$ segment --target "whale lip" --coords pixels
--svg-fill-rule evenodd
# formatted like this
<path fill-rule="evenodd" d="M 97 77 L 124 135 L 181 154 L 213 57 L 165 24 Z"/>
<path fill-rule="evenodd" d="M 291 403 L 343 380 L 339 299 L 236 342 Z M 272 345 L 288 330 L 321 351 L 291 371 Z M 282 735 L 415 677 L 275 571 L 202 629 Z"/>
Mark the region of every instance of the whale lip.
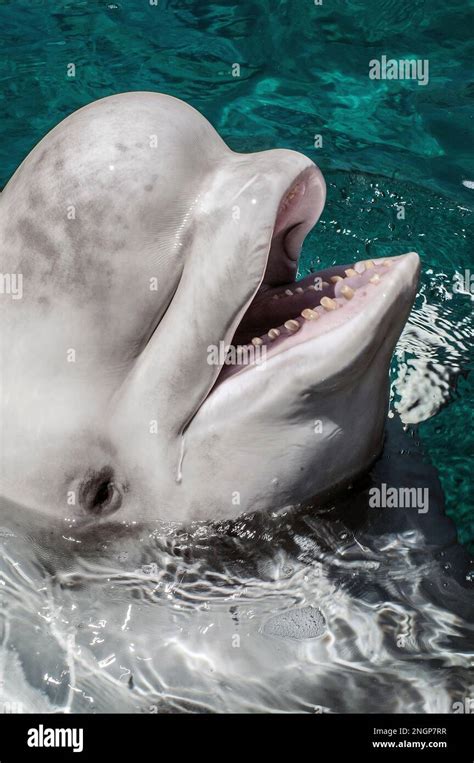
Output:
<path fill-rule="evenodd" d="M 261 294 L 265 289 L 293 282 L 296 278 L 299 259 L 303 243 L 307 235 L 316 224 L 324 207 L 326 195 L 326 187 L 323 176 L 317 166 L 312 163 L 304 168 L 291 182 L 280 200 L 274 222 L 271 242 L 265 271 L 259 291 Z"/>

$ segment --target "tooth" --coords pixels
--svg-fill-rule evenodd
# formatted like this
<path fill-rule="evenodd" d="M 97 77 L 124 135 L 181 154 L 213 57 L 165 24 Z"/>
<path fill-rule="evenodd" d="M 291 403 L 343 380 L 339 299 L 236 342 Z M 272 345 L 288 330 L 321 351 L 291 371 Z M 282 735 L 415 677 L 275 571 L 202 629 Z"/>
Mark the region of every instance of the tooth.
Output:
<path fill-rule="evenodd" d="M 279 337 L 281 332 L 280 331 L 280 330 L 276 328 L 273 328 L 269 330 L 268 335 L 269 337 L 272 341 Z"/>
<path fill-rule="evenodd" d="M 288 296 L 292 296 L 293 294 L 293 293 L 290 289 L 286 289 L 285 292 L 286 295 Z"/>
<path fill-rule="evenodd" d="M 300 294 L 304 292 L 303 288 L 299 287 L 298 286 L 295 290 L 296 293 L 300 293 Z"/>
<path fill-rule="evenodd" d="M 369 280 L 370 282 L 374 284 L 378 284 L 380 282 L 380 278 L 379 274 L 375 273 Z"/>
<path fill-rule="evenodd" d="M 287 321 L 286 321 L 284 325 L 287 330 L 291 331 L 295 331 L 299 329 L 300 325 L 296 320 L 291 319 Z"/>
<path fill-rule="evenodd" d="M 359 274 L 361 274 L 365 272 L 366 267 L 364 262 L 357 262 L 354 267 L 355 271 Z"/>
<path fill-rule="evenodd" d="M 355 292 L 352 288 L 345 284 L 341 289 L 340 293 L 344 296 L 345 299 L 349 300 L 353 297 Z"/>
<path fill-rule="evenodd" d="M 346 275 L 349 277 L 355 276 L 358 275 L 356 271 L 352 268 L 349 268 L 345 270 Z"/>
<path fill-rule="evenodd" d="M 279 299 L 279 295 L 278 294 L 274 294 L 273 296 L 273 300 L 274 298 L 275 300 Z"/>
<path fill-rule="evenodd" d="M 252 342 L 252 343 L 255 347 L 263 345 L 263 340 L 259 337 L 255 337 L 251 340 Z"/>
<path fill-rule="evenodd" d="M 325 288 L 329 286 L 329 283 L 325 281 L 322 282 L 322 287 Z"/>
<path fill-rule="evenodd" d="M 301 312 L 301 316 L 306 320 L 314 320 L 318 318 L 320 318 L 319 317 L 318 313 L 308 307 Z"/>
<path fill-rule="evenodd" d="M 371 269 L 375 267 L 374 263 L 372 260 L 368 260 L 364 262 L 366 263 L 365 264 L 366 268 Z"/>
<path fill-rule="evenodd" d="M 321 304 L 324 309 L 328 311 L 336 310 L 338 306 L 336 301 L 328 297 L 323 297 L 321 300 Z"/>
<path fill-rule="evenodd" d="M 308 290 L 311 290 L 318 291 L 318 290 L 315 285 L 312 285 L 308 287 Z"/>
<path fill-rule="evenodd" d="M 332 283 L 336 283 L 343 280 L 344 279 L 340 276 L 334 276 L 330 278 L 330 280 Z"/>

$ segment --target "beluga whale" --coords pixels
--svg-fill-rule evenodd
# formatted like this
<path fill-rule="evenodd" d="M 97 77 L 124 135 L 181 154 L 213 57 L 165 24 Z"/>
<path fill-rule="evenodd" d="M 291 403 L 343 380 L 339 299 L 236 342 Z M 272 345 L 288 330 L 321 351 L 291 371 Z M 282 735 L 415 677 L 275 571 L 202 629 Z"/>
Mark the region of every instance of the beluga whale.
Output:
<path fill-rule="evenodd" d="M 326 495 L 351 481 L 369 467 L 382 449 L 389 391 L 388 370 L 393 350 L 409 314 L 417 289 L 419 258 L 413 251 L 396 257 L 336 265 L 296 280 L 302 243 L 323 212 L 326 193 L 322 172 L 307 156 L 284 148 L 243 155 L 230 150 L 201 113 L 176 98 L 152 92 L 130 92 L 104 98 L 76 111 L 47 134 L 23 161 L 0 195 L 1 294 L 0 491 L 3 506 L 24 507 L 50 521 L 90 528 L 94 524 L 232 519 L 243 513 L 283 507 Z"/>

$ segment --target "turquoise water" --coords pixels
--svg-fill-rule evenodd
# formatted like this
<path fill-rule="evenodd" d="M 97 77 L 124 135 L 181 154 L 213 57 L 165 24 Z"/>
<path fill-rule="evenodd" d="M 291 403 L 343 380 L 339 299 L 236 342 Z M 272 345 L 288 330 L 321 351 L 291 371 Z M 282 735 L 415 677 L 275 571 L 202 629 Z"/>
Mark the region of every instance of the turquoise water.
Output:
<path fill-rule="evenodd" d="M 392 413 L 418 432 L 425 451 L 440 473 L 450 515 L 455 519 L 462 542 L 474 542 L 470 457 L 474 451 L 472 360 L 472 295 L 453 292 L 453 276 L 470 268 L 474 274 L 472 205 L 474 190 L 462 183 L 474 179 L 472 102 L 474 93 L 471 63 L 474 57 L 468 2 L 426 2 L 422 0 L 329 2 L 317 7 L 312 0 L 270 0 L 211 3 L 200 0 L 159 0 L 156 7 L 143 0 L 124 2 L 52 2 L 33 0 L 0 1 L 1 46 L 0 85 L 2 140 L 0 146 L 0 186 L 4 185 L 24 156 L 48 130 L 72 111 L 97 98 L 127 90 L 157 90 L 183 98 L 203 112 L 233 149 L 246 152 L 284 146 L 304 152 L 319 164 L 328 182 L 328 199 L 325 213 L 305 249 L 301 268 L 417 249 L 423 260 L 422 284 L 413 318 L 394 358 Z M 414 81 L 368 79 L 369 60 L 384 55 L 395 58 L 415 57 L 429 60 L 429 83 L 422 87 Z M 75 78 L 67 77 L 67 66 L 75 64 Z M 397 219 L 398 204 L 405 208 L 405 219 Z M 322 147 L 315 148 L 315 135 L 322 135 Z"/>

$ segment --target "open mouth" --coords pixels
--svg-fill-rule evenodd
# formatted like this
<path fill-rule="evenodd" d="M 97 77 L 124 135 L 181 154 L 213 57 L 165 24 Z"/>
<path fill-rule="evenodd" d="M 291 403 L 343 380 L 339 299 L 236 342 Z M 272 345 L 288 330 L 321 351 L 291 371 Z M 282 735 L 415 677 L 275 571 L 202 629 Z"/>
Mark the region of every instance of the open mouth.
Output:
<path fill-rule="evenodd" d="M 230 376 L 254 366 L 262 356 L 267 359 L 272 355 L 286 351 L 300 343 L 327 333 L 361 312 L 376 292 L 382 288 L 389 272 L 395 266 L 399 258 L 360 261 L 353 264 L 336 265 L 296 280 L 300 252 L 304 239 L 314 224 L 315 194 L 320 192 L 315 183 L 316 168 L 311 166 L 295 179 L 281 201 L 275 222 L 271 246 L 264 276 L 259 288 L 236 329 L 216 384 L 220 383 Z"/>

